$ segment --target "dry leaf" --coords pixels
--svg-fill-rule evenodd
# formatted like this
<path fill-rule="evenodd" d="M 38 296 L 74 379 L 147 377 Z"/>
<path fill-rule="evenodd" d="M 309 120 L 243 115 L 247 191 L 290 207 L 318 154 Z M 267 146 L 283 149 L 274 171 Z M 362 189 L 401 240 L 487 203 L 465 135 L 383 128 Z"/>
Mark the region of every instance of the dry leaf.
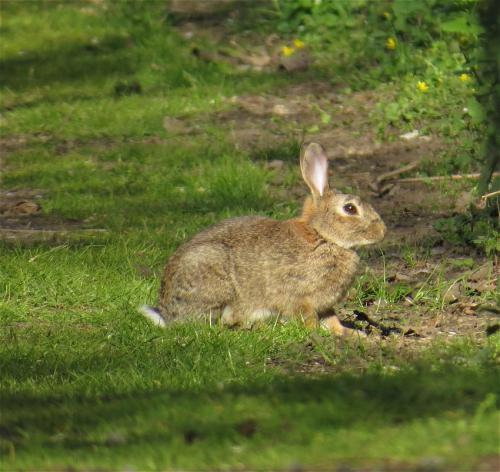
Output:
<path fill-rule="evenodd" d="M 5 212 L 8 216 L 27 216 L 39 213 L 41 211 L 41 207 L 38 203 L 31 201 L 26 200 L 15 203 Z"/>
<path fill-rule="evenodd" d="M 456 302 L 460 296 L 461 295 L 460 286 L 459 284 L 454 284 L 444 293 L 443 297 L 443 301 L 446 303 L 451 304 Z"/>
<path fill-rule="evenodd" d="M 281 116 L 286 116 L 292 114 L 291 110 L 285 105 L 283 104 L 275 104 L 272 108 L 272 113 Z"/>

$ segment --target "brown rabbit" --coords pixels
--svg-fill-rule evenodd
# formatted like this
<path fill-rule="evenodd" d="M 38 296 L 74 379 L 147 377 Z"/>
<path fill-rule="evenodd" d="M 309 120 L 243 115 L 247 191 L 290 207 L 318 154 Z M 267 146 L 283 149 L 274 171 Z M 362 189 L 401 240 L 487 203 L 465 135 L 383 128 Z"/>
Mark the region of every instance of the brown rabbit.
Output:
<path fill-rule="evenodd" d="M 171 321 L 186 319 L 194 315 L 222 316 L 222 321 L 229 324 L 245 324 L 274 315 L 285 317 L 302 317 L 308 327 L 317 327 L 321 319 L 323 325 L 339 336 L 348 332 L 333 313 L 334 306 L 344 297 L 356 274 L 359 258 L 352 248 L 382 241 L 386 231 L 384 223 L 372 207 L 356 196 L 341 194 L 329 189 L 327 156 L 321 144 L 311 143 L 302 147 L 300 161 L 301 175 L 313 194 L 305 200 L 301 217 L 283 221 L 256 216 L 227 219 L 201 232 L 177 249 L 166 265 L 161 285 L 158 309 L 143 307 L 143 314 L 163 327 Z"/>

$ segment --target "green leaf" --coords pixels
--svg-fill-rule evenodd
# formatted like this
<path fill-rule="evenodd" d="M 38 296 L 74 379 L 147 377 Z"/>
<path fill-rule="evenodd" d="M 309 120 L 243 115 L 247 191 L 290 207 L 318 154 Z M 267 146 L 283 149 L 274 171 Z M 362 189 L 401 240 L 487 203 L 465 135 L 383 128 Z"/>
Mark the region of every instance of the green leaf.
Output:
<path fill-rule="evenodd" d="M 325 112 L 321 112 L 321 122 L 326 125 L 331 123 L 331 116 L 327 113 Z"/>
<path fill-rule="evenodd" d="M 396 102 L 392 102 L 387 105 L 385 110 L 385 114 L 388 120 L 392 122 L 396 122 L 400 118 L 401 114 L 400 105 Z"/>
<path fill-rule="evenodd" d="M 468 99 L 467 105 L 468 113 L 474 123 L 481 123 L 485 121 L 486 117 L 486 113 L 483 106 L 474 98 Z"/>
<path fill-rule="evenodd" d="M 478 35 L 484 32 L 483 27 L 479 23 L 476 17 L 471 15 L 461 15 L 449 20 L 441 23 L 441 27 L 442 31 L 452 33 Z"/>

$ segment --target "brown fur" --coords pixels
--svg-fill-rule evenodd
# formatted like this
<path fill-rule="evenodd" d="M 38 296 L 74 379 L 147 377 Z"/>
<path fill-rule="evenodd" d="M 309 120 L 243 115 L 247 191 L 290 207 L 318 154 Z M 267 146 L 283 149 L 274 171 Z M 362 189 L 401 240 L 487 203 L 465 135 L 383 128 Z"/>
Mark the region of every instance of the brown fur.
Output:
<path fill-rule="evenodd" d="M 352 247 L 381 241 L 385 233 L 385 226 L 373 208 L 354 196 L 339 194 L 329 190 L 326 175 L 326 155 L 318 144 L 309 144 L 301 153 L 301 167 L 304 179 L 309 186 L 313 197 L 306 199 L 301 217 L 285 221 L 279 221 L 263 217 L 241 217 L 223 221 L 199 233 L 177 250 L 166 265 L 161 285 L 159 311 L 166 320 L 183 319 L 192 316 L 215 315 L 232 324 L 249 323 L 271 314 L 278 314 L 285 317 L 301 316 L 309 327 L 316 327 L 323 315 L 330 315 L 333 308 L 344 296 L 355 276 L 359 259 Z M 343 208 L 346 201 L 357 206 L 359 213 L 353 216 L 346 214 Z M 340 334 L 339 322 L 331 317 L 327 325 L 335 334 Z"/>
<path fill-rule="evenodd" d="M 308 225 L 306 220 L 302 219 L 293 219 L 288 222 L 293 231 L 294 231 L 308 243 L 315 246 L 319 244 L 324 241 L 319 234 L 315 231 Z"/>

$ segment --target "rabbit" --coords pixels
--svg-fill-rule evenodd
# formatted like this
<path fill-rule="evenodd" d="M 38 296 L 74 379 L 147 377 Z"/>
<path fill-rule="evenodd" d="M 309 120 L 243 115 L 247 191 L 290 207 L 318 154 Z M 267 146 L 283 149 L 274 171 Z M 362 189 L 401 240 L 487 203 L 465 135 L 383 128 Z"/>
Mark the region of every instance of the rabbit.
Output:
<path fill-rule="evenodd" d="M 143 314 L 162 327 L 175 320 L 185 320 L 193 316 L 221 317 L 223 323 L 231 325 L 247 325 L 274 315 L 285 318 L 301 317 L 308 328 L 324 327 L 337 336 L 354 331 L 344 327 L 334 313 L 334 307 L 345 295 L 354 280 L 360 259 L 353 248 L 382 241 L 386 232 L 386 226 L 373 207 L 356 196 L 343 194 L 329 188 L 327 155 L 323 147 L 315 142 L 301 147 L 300 166 L 302 177 L 312 193 L 305 200 L 301 216 L 284 221 L 258 216 L 250 216 L 227 219 L 199 233 L 176 250 L 166 265 L 161 283 L 158 308 L 142 307 Z"/>

